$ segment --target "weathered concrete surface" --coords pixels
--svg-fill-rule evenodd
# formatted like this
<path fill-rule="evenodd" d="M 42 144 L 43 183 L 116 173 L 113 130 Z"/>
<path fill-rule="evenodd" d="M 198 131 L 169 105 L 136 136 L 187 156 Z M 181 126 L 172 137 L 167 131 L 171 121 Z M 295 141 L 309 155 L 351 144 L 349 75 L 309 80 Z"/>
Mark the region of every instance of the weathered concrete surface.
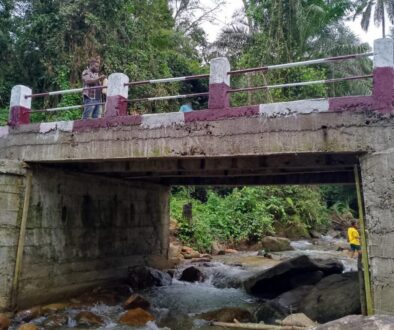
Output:
<path fill-rule="evenodd" d="M 360 159 L 362 174 L 364 198 L 366 217 L 366 223 L 369 255 L 374 295 L 374 309 L 377 314 L 394 314 L 393 300 L 394 298 L 394 262 L 393 258 L 394 246 L 394 147 L 387 150 L 367 155 Z"/>
<path fill-rule="evenodd" d="M 32 166 L 33 174 L 32 191 L 27 223 L 24 254 L 17 298 L 18 307 L 23 307 L 72 294 L 84 288 L 121 278 L 126 278 L 128 267 L 134 265 L 156 265 L 166 260 L 168 245 L 168 187 L 148 184 L 139 185 L 135 182 L 131 185 L 119 180 L 40 168 Z M 1 244 L 0 249 L 1 267 L 0 280 L 7 285 L 6 290 L 0 289 L 0 308 L 9 307 L 8 283 L 13 273 L 14 260 L 19 231 L 18 212 L 20 200 L 17 182 L 7 186 L 9 193 L 7 208 L 1 208 L 0 215 L 10 212 L 10 224 L 0 227 Z M 0 179 L 4 182 L 9 178 L 2 175 Z"/>
<path fill-rule="evenodd" d="M 374 152 L 388 149 L 393 142 L 394 115 L 369 112 L 321 112 L 317 113 L 278 116 L 273 118 L 256 116 L 229 118 L 221 120 L 201 121 L 186 123 L 179 121 L 168 126 L 168 121 L 163 121 L 163 125 L 159 127 L 156 121 L 150 127 L 146 121 L 144 126 L 124 123 L 121 117 L 117 118 L 117 124 L 111 121 L 111 128 L 106 127 L 99 119 L 95 121 L 97 128 L 86 126 L 76 130 L 64 123 L 52 124 L 51 129 L 42 131 L 39 125 L 24 125 L 12 130 L 0 139 L 0 154 L 1 158 L 18 159 L 28 161 L 54 161 L 124 159 L 131 158 L 135 159 L 152 157 L 163 158 L 204 156 L 202 157 L 261 155 L 273 154 L 331 152 Z"/>
<path fill-rule="evenodd" d="M 21 207 L 23 203 L 24 187 L 24 180 L 25 170 L 23 164 L 14 161 L 0 160 L 0 309 L 10 304 L 12 292 L 12 281 L 15 268 L 16 250 L 18 242 L 20 221 L 21 221 Z"/>

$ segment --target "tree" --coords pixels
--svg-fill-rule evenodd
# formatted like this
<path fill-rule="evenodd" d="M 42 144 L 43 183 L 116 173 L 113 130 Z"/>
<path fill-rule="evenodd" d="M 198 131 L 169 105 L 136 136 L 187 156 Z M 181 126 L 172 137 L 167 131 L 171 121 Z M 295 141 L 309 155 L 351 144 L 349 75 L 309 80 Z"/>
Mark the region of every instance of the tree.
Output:
<path fill-rule="evenodd" d="M 394 22 L 394 0 L 357 0 L 355 3 L 355 11 L 354 18 L 361 15 L 361 27 L 366 31 L 368 31 L 373 9 L 374 9 L 374 13 L 373 18 L 376 25 L 378 26 L 382 23 L 382 33 L 383 39 L 386 35 L 386 13 L 392 25 Z"/>

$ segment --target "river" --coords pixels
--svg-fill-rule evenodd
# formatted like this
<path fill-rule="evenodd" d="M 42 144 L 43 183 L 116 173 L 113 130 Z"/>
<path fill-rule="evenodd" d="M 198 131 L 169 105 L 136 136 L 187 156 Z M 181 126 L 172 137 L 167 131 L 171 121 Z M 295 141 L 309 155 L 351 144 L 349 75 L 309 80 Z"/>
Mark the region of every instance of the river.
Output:
<path fill-rule="evenodd" d="M 205 321 L 198 319 L 197 314 L 225 307 L 236 307 L 248 310 L 253 314 L 258 310 L 261 303 L 259 299 L 246 293 L 239 285 L 240 281 L 255 272 L 272 267 L 283 260 L 303 254 L 321 259 L 332 258 L 342 261 L 345 271 L 356 270 L 356 261 L 347 257 L 346 253 L 334 250 L 334 245 L 339 242 L 329 237 L 323 237 L 314 243 L 304 240 L 291 242 L 294 251 L 272 253 L 272 259 L 257 256 L 257 252 L 242 252 L 226 255 L 213 257 L 212 262 L 204 262 L 197 264 L 186 262 L 176 270 L 172 285 L 152 288 L 140 292 L 151 304 L 151 313 L 156 317 L 156 322 L 149 322 L 145 327 L 131 327 L 118 324 L 119 316 L 125 311 L 120 302 L 112 306 L 108 304 L 96 304 L 82 308 L 73 307 L 57 312 L 55 317 L 62 318 L 67 322 L 61 327 L 54 327 L 58 329 L 80 329 L 75 319 L 76 315 L 84 309 L 102 317 L 103 321 L 103 326 L 90 327 L 90 329 L 128 329 L 151 330 L 163 329 L 182 330 L 203 330 L 226 329 L 211 326 Z M 204 282 L 190 283 L 177 280 L 184 269 L 195 264 L 204 274 L 206 279 Z M 30 321 L 42 329 L 47 329 L 48 317 L 40 317 Z M 18 329 L 21 323 L 14 320 L 10 329 Z"/>

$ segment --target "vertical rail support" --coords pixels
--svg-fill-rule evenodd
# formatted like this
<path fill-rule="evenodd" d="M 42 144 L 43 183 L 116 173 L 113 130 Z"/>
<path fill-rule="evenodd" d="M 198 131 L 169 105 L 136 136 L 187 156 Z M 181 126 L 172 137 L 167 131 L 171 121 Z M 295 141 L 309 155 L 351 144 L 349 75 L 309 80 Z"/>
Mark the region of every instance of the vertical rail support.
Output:
<path fill-rule="evenodd" d="M 26 98 L 25 95 L 31 95 L 32 91 L 29 87 L 22 85 L 17 85 L 12 88 L 11 93 L 10 105 L 9 120 L 9 126 L 18 126 L 22 124 L 30 124 L 30 117 L 31 105 L 32 101 L 31 97 Z"/>
<path fill-rule="evenodd" d="M 16 258 L 14 274 L 12 285 L 11 306 L 16 307 L 18 292 L 19 281 L 22 265 L 26 233 L 27 219 L 29 209 L 31 193 L 32 181 L 32 172 L 28 168 L 26 175 L 26 182 L 22 215 L 18 242 Z"/>
<path fill-rule="evenodd" d="M 105 110 L 104 117 L 110 117 L 123 116 L 127 115 L 127 109 L 128 105 L 127 101 L 128 95 L 128 85 L 129 80 L 128 76 L 122 73 L 112 73 L 108 79 L 107 98 L 105 106 Z"/>
<path fill-rule="evenodd" d="M 392 111 L 394 96 L 394 40 L 390 38 L 382 38 L 374 41 L 374 59 L 373 82 L 373 97 L 376 110 L 382 112 L 390 112 Z"/>
<path fill-rule="evenodd" d="M 368 259 L 368 253 L 366 235 L 366 230 L 365 225 L 364 216 L 361 187 L 361 180 L 359 172 L 357 165 L 354 165 L 354 172 L 356 188 L 357 196 L 359 217 L 359 221 L 361 236 L 362 261 L 362 263 L 364 276 L 365 294 L 366 307 L 367 311 L 367 315 L 369 316 L 373 315 L 373 303 L 371 286 L 370 277 L 370 271 Z"/>
<path fill-rule="evenodd" d="M 230 76 L 228 73 L 230 70 L 230 64 L 227 58 L 223 57 L 213 59 L 210 63 L 209 93 L 208 108 L 211 109 L 221 109 L 229 107 L 229 96 L 228 91 L 230 88 Z"/>

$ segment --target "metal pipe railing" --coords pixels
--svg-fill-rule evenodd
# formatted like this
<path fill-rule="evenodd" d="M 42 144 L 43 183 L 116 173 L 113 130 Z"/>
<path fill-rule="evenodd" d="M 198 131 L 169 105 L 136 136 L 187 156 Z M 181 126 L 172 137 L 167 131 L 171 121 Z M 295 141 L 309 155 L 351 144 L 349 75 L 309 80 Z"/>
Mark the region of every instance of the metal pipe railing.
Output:
<path fill-rule="evenodd" d="M 78 109 L 83 108 L 86 106 L 88 107 L 89 106 L 104 105 L 105 103 L 101 102 L 103 103 L 96 103 L 84 105 L 69 106 L 52 108 L 45 109 L 35 110 L 30 111 L 30 113 L 43 112 L 52 112 L 68 110 Z"/>
<path fill-rule="evenodd" d="M 230 75 L 237 75 L 245 73 L 262 71 L 265 72 L 276 69 L 282 69 L 296 67 L 300 66 L 309 65 L 328 63 L 338 61 L 354 59 L 365 57 L 369 57 L 375 54 L 372 52 L 363 53 L 333 57 L 311 60 L 289 63 L 273 65 L 266 66 L 246 69 L 235 70 L 227 72 Z"/>
<path fill-rule="evenodd" d="M 126 83 L 125 82 L 124 86 L 132 86 L 148 84 L 165 83 L 170 82 L 187 81 L 200 79 L 209 78 L 210 74 L 198 74 L 200 75 L 195 75 L 179 77 L 164 78 L 160 79 L 145 80 Z"/>
<path fill-rule="evenodd" d="M 342 81 L 359 80 L 364 79 L 368 79 L 373 77 L 373 75 L 365 75 L 361 76 L 358 76 L 339 78 L 325 80 L 321 80 L 302 82 L 291 83 L 281 84 L 263 86 L 244 88 L 234 89 L 228 90 L 228 93 L 246 92 L 250 91 L 261 90 L 273 89 L 277 88 L 292 87 L 304 86 L 318 84 L 328 84 Z"/>
<path fill-rule="evenodd" d="M 94 86 L 92 87 L 80 88 L 72 89 L 57 91 L 48 92 L 42 93 L 37 93 L 29 95 L 25 95 L 25 98 L 34 98 L 41 97 L 58 95 L 62 95 L 76 93 L 85 91 L 89 90 L 98 89 L 104 89 L 109 87 L 107 86 Z"/>
<path fill-rule="evenodd" d="M 152 97 L 148 98 L 132 99 L 127 100 L 126 102 L 130 103 L 134 102 L 153 101 L 162 100 L 179 99 L 192 97 L 205 96 L 209 96 L 209 93 L 207 92 L 203 93 L 188 94 L 180 95 L 168 96 Z"/>

